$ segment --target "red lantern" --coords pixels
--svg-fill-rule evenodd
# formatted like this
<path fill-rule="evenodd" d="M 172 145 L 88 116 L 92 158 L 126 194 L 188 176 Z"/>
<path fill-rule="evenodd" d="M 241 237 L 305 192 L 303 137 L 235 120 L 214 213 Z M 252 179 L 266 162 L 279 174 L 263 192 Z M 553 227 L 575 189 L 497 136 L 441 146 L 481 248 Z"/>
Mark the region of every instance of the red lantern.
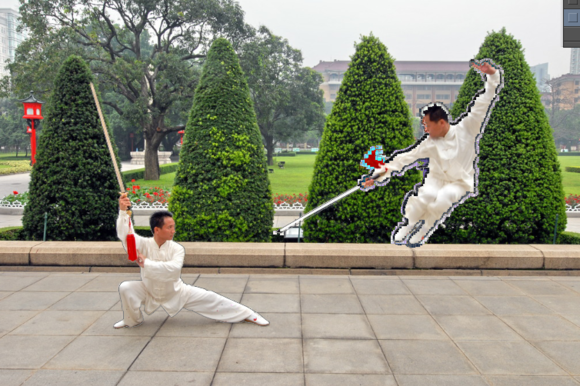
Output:
<path fill-rule="evenodd" d="M 185 132 L 183 131 L 185 130 L 180 130 L 182 131 L 178 131 L 178 134 L 182 135 L 181 136 L 181 145 L 183 145 L 183 137 Z"/>
<path fill-rule="evenodd" d="M 43 119 L 42 112 L 42 106 L 41 106 L 44 102 L 36 99 L 33 94 L 33 91 L 31 91 L 29 97 L 24 99 L 20 100 L 24 106 L 24 114 L 23 118 L 29 120 L 30 125 L 27 129 L 27 133 L 31 133 L 31 162 L 34 166 L 35 162 L 36 146 L 36 133 L 35 122 L 38 126 L 38 120 Z M 30 128 L 30 132 L 28 131 Z"/>

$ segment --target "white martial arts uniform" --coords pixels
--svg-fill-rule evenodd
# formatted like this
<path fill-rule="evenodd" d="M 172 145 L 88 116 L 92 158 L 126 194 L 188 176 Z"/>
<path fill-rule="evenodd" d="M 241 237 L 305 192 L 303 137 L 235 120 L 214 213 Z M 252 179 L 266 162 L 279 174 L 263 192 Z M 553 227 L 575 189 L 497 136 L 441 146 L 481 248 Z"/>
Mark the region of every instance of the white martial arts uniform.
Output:
<path fill-rule="evenodd" d="M 125 281 L 119 286 L 119 290 L 122 303 L 125 324 L 131 326 L 141 323 L 143 319 L 140 308 L 144 303 L 144 310 L 147 314 L 151 314 L 161 305 L 170 316 L 175 315 L 183 308 L 196 312 L 205 317 L 225 322 L 238 322 L 244 320 L 252 314 L 253 310 L 247 307 L 211 291 L 185 284 L 181 279 L 181 269 L 183 265 L 185 253 L 184 247 L 173 241 L 166 241 L 160 248 L 153 238 L 146 238 L 135 234 L 137 249 L 145 256 L 144 265 L 141 269 L 141 281 Z M 117 234 L 126 250 L 125 240 L 129 230 L 129 217 L 125 211 L 120 211 L 117 221 Z"/>
<path fill-rule="evenodd" d="M 416 234 L 409 239 L 410 244 L 420 243 L 423 238 L 427 239 L 429 234 L 433 232 L 437 222 L 457 204 L 464 201 L 474 190 L 474 163 L 476 156 L 476 138 L 484 128 L 492 108 L 492 101 L 496 98 L 499 91 L 502 75 L 501 69 L 497 69 L 493 75 L 487 75 L 487 80 L 485 84 L 485 92 L 476 96 L 468 113 L 458 122 L 451 124 L 449 130 L 443 138 L 434 138 L 428 137 L 419 144 L 410 150 L 399 153 L 389 162 L 374 173 L 385 173 L 378 181 L 382 181 L 391 176 L 395 172 L 406 171 L 405 167 L 409 166 L 419 159 L 429 158 L 429 172 L 423 185 L 419 189 L 417 195 L 411 195 L 406 204 L 404 214 L 408 221 L 408 225 L 400 228 L 393 236 L 392 241 L 401 242 L 405 237 L 420 220 L 425 220 L 425 223 Z"/>

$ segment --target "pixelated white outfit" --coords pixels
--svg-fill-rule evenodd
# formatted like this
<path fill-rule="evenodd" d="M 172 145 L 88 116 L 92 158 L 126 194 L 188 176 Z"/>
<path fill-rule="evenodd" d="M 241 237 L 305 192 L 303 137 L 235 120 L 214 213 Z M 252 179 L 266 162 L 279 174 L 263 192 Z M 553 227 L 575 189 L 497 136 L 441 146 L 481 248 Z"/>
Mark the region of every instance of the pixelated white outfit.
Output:
<path fill-rule="evenodd" d="M 377 181 L 382 181 L 391 176 L 394 172 L 405 171 L 413 167 L 413 163 L 420 159 L 429 158 L 429 172 L 425 179 L 424 184 L 418 190 L 417 195 L 411 194 L 406 204 L 404 214 L 408 221 L 407 225 L 395 230 L 392 240 L 393 243 L 403 243 L 411 230 L 410 238 L 406 242 L 409 246 L 420 245 L 425 242 L 443 216 L 452 210 L 454 205 L 464 201 L 474 190 L 474 163 L 476 156 L 476 138 L 483 130 L 493 107 L 492 103 L 501 89 L 503 71 L 496 65 L 497 71 L 492 75 L 486 75 L 485 91 L 475 96 L 467 113 L 461 117 L 455 122 L 451 122 L 448 133 L 443 138 L 433 138 L 429 136 L 412 149 L 398 153 L 395 157 L 374 173 L 385 173 Z M 412 230 L 422 220 L 426 222 L 418 229 Z"/>
<path fill-rule="evenodd" d="M 144 303 L 144 310 L 147 314 L 151 314 L 161 305 L 170 316 L 175 315 L 183 308 L 193 311 L 203 316 L 220 321 L 233 323 L 241 321 L 252 315 L 254 311 L 247 307 L 218 294 L 201 288 L 185 284 L 180 278 L 185 254 L 184 247 L 172 240 L 165 242 L 160 248 L 153 238 L 146 238 L 135 234 L 136 244 L 137 249 L 145 256 L 144 265 L 141 269 L 141 281 L 124 281 L 119 287 L 122 304 L 125 326 L 134 326 L 144 321 L 140 309 Z M 126 250 L 125 240 L 129 230 L 129 217 L 124 211 L 120 211 L 117 221 L 117 234 Z"/>

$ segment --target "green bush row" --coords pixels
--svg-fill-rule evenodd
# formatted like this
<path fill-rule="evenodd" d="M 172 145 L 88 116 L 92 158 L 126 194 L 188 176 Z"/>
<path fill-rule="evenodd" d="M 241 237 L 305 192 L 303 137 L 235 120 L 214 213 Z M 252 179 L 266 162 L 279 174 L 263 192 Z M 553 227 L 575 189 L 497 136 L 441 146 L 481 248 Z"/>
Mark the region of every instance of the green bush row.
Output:
<path fill-rule="evenodd" d="M 31 170 L 30 161 L 1 161 L 0 165 L 10 166 L 7 168 L 0 168 L 0 175 L 5 175 L 19 173 L 27 172 Z"/>
<path fill-rule="evenodd" d="M 122 173 L 125 184 L 129 182 L 133 179 L 137 180 L 139 179 L 143 179 L 145 174 L 145 168 L 138 169 L 124 172 Z M 176 172 L 178 168 L 178 163 L 169 163 L 171 164 L 160 165 L 159 170 L 160 168 L 160 175 L 165 174 Z"/>
<path fill-rule="evenodd" d="M 580 156 L 580 152 L 570 152 L 562 153 L 558 152 L 557 155 L 560 156 Z"/>
<path fill-rule="evenodd" d="M 273 156 L 276 157 L 292 157 L 296 156 L 296 153 L 294 152 L 287 152 L 283 153 L 277 153 Z"/>
<path fill-rule="evenodd" d="M 580 173 L 580 167 L 578 166 L 568 166 L 570 167 L 565 167 L 565 171 L 567 172 Z"/>

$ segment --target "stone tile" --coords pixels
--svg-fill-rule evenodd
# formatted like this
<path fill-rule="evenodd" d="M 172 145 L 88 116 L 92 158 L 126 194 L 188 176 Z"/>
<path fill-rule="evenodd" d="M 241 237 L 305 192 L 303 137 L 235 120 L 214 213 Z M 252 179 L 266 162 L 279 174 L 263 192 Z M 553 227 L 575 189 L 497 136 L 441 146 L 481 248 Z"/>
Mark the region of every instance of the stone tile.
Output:
<path fill-rule="evenodd" d="M 107 311 L 119 301 L 119 294 L 114 292 L 74 292 L 61 300 L 50 307 L 51 310 L 73 310 L 77 311 L 84 310 L 100 310 Z"/>
<path fill-rule="evenodd" d="M 0 336 L 4 335 L 16 328 L 38 314 L 38 311 L 0 311 Z"/>
<path fill-rule="evenodd" d="M 117 336 L 146 336 L 151 337 L 158 331 L 160 326 L 168 317 L 167 313 L 160 308 L 151 315 L 148 315 L 143 312 L 144 319 L 144 323 L 136 327 L 130 328 L 115 329 L 113 325 L 117 322 L 123 319 L 123 311 L 110 311 L 104 312 L 102 316 L 97 319 L 89 328 L 82 333 L 83 336 L 100 336 L 104 335 Z"/>
<path fill-rule="evenodd" d="M 312 278 L 304 276 L 300 276 L 300 290 L 301 294 L 355 294 L 352 284 L 348 278 Z"/>
<path fill-rule="evenodd" d="M 40 291 L 55 292 L 60 291 L 69 292 L 74 291 L 96 278 L 96 276 L 82 275 L 54 276 L 50 276 L 46 277 L 23 289 L 25 291 L 42 292 Z"/>
<path fill-rule="evenodd" d="M 568 341 L 573 340 L 580 341 L 580 327 L 573 324 L 557 315 L 522 315 L 520 316 L 502 316 L 501 318 L 516 331 L 520 334 L 527 340 L 539 341 L 550 340 L 563 340 Z"/>
<path fill-rule="evenodd" d="M 572 312 L 568 313 L 561 313 L 560 316 L 580 327 L 580 310 L 573 310 Z"/>
<path fill-rule="evenodd" d="M 565 314 L 574 311 L 580 311 L 580 296 L 534 296 L 534 299 L 543 305 L 556 312 L 561 314 Z M 1 307 L 1 301 L 0 304 Z"/>
<path fill-rule="evenodd" d="M 367 315 L 368 314 L 427 314 L 427 312 L 421 303 L 416 300 L 415 296 L 399 295 L 359 295 L 360 301 Z"/>
<path fill-rule="evenodd" d="M 301 307 L 302 313 L 320 313 L 343 314 L 362 314 L 364 312 L 359 300 L 356 295 L 300 295 L 301 303 Z"/>
<path fill-rule="evenodd" d="M 0 300 L 1 300 L 13 294 L 15 292 L 0 292 Z"/>
<path fill-rule="evenodd" d="M 300 296 L 297 294 L 244 294 L 241 303 L 259 313 L 265 312 L 294 313 L 300 312 Z"/>
<path fill-rule="evenodd" d="M 572 295 L 577 294 L 564 286 L 558 283 L 551 280 L 542 281 L 534 280 L 522 280 L 518 281 L 513 281 L 509 284 L 518 288 L 528 295 Z"/>
<path fill-rule="evenodd" d="M 223 292 L 238 293 L 236 292 L 243 293 L 245 288 L 248 280 L 247 277 L 240 277 L 237 275 L 234 277 L 206 277 L 210 275 L 201 275 L 193 284 L 194 286 L 199 287 L 219 293 Z"/>
<path fill-rule="evenodd" d="M 5 276 L 33 276 L 44 277 L 49 275 L 50 273 L 49 272 L 45 272 L 31 271 L 23 270 L 25 271 L 5 271 L 1 273 Z M 21 267 L 24 268 L 28 268 L 26 267 Z"/>
<path fill-rule="evenodd" d="M 41 367 L 75 338 L 75 336 L 14 336 L 6 335 L 0 339 L 0 352 L 5 353 L 9 352 L 11 355 L 0 355 L 0 368 L 5 369 L 15 368 L 20 369 L 37 369 Z"/>
<path fill-rule="evenodd" d="M 425 307 L 429 313 L 436 315 L 480 315 L 491 314 L 491 312 L 485 308 L 479 303 L 471 297 L 465 296 L 432 296 L 422 295 L 416 297 Z"/>
<path fill-rule="evenodd" d="M 576 277 L 577 278 L 575 278 L 571 280 L 559 280 L 553 277 L 553 281 L 561 285 L 574 291 L 578 294 L 580 294 L 580 279 Z"/>
<path fill-rule="evenodd" d="M 8 297 L 0 300 L 0 310 L 44 310 L 68 295 L 66 292 L 17 292 Z"/>
<path fill-rule="evenodd" d="M 558 341 L 543 341 L 541 342 L 534 342 L 534 345 L 539 348 L 542 352 L 561 366 L 569 373 L 575 375 L 580 375 L 580 342 Z"/>
<path fill-rule="evenodd" d="M 260 313 L 271 324 L 266 327 L 260 327 L 250 323 L 237 323 L 233 324 L 228 337 L 235 338 L 302 338 L 302 334 L 301 315 L 298 313 Z"/>
<path fill-rule="evenodd" d="M 112 336 L 79 336 L 44 366 L 45 369 L 96 370 L 118 370 L 123 371 L 127 369 L 145 346 L 150 339 L 146 337 Z"/>
<path fill-rule="evenodd" d="M 476 371 L 451 341 L 421 340 L 379 340 L 393 372 L 397 376 L 404 374 L 470 374 L 477 375 Z"/>
<path fill-rule="evenodd" d="M 530 315 L 551 314 L 555 313 L 553 311 L 534 300 L 525 296 L 476 296 L 475 299 L 492 312 L 497 315 Z"/>
<path fill-rule="evenodd" d="M 118 386 L 133 386 L 156 385 L 161 385 L 184 386 L 188 385 L 203 386 L 210 386 L 214 373 L 212 372 L 173 372 L 137 371 L 128 371 Z"/>
<path fill-rule="evenodd" d="M 299 339 L 249 339 L 229 338 L 223 351 L 217 371 L 230 373 L 235 372 L 270 373 L 301 373 L 303 370 L 302 351 L 302 341 Z"/>
<path fill-rule="evenodd" d="M 47 310 L 40 313 L 10 333 L 10 335 L 79 335 L 95 322 L 105 311 L 49 311 Z"/>
<path fill-rule="evenodd" d="M 30 370 L 0 370 L 0 385 L 7 386 L 20 386 L 33 372 Z"/>
<path fill-rule="evenodd" d="M 182 310 L 176 315 L 168 319 L 159 330 L 156 335 L 162 337 L 188 337 L 211 338 L 227 338 L 232 324 L 221 322 L 207 318 L 191 311 L 186 310 Z"/>
<path fill-rule="evenodd" d="M 475 280 L 454 280 L 454 282 L 472 296 L 520 296 L 524 295 L 523 291 L 508 284 L 508 283 L 497 280 L 493 281 Z"/>
<path fill-rule="evenodd" d="M 120 284 L 125 280 L 117 276 L 102 275 L 95 278 L 89 282 L 78 289 L 77 291 L 82 292 L 118 292 Z"/>
<path fill-rule="evenodd" d="M 288 386 L 304 386 L 304 375 L 301 373 L 223 373 L 217 372 L 211 386 L 251 385 L 265 385 Z"/>
<path fill-rule="evenodd" d="M 465 375 L 397 375 L 396 378 L 399 386 L 423 386 L 427 385 L 432 386 L 490 386 L 483 377 L 479 376 Z"/>
<path fill-rule="evenodd" d="M 0 281 L 0 291 L 19 291 L 29 286 L 38 281 L 43 279 L 43 276 L 21 276 L 3 275 Z"/>
<path fill-rule="evenodd" d="M 572 377 L 566 376 L 492 376 L 488 378 L 492 381 L 494 386 L 578 386 L 578 383 L 575 382 Z"/>
<path fill-rule="evenodd" d="M 184 283 L 191 285 L 198 279 L 200 275 L 198 274 L 186 274 L 182 273 L 181 278 Z"/>
<path fill-rule="evenodd" d="M 109 386 L 115 386 L 125 372 L 121 371 L 97 371 L 75 370 L 44 370 L 42 369 L 37 372 L 22 385 L 25 386 L 37 386 L 58 385 Z"/>
<path fill-rule="evenodd" d="M 535 348 L 527 342 L 518 342 L 512 341 L 504 342 L 498 341 L 480 342 L 458 341 L 457 344 L 465 354 L 478 368 L 483 374 L 492 375 L 565 375 L 564 371 L 562 370 L 549 359 Z"/>
<path fill-rule="evenodd" d="M 300 294 L 298 278 L 275 278 L 267 279 L 260 276 L 251 276 L 246 286 L 245 293 L 257 293 Z"/>
<path fill-rule="evenodd" d="M 302 314 L 302 325 L 303 337 L 306 339 L 318 338 L 331 339 L 376 339 L 370 324 L 365 315 L 353 314 Z"/>
<path fill-rule="evenodd" d="M 377 339 L 408 339 L 431 340 L 447 340 L 449 339 L 441 328 L 437 324 L 430 315 L 368 315 L 368 318 L 376 335 Z"/>
<path fill-rule="evenodd" d="M 381 278 L 379 279 L 373 279 L 354 277 L 351 280 L 352 284 L 359 295 L 411 295 L 411 293 L 401 280 L 385 279 Z"/>
<path fill-rule="evenodd" d="M 304 339 L 304 369 L 305 373 L 316 373 L 383 374 L 392 374 L 378 343 L 376 340 L 321 339 Z"/>
<path fill-rule="evenodd" d="M 436 315 L 434 318 L 453 340 L 483 341 L 488 340 L 507 340 L 522 341 L 522 338 L 500 319 L 496 316 L 492 315 Z"/>
<path fill-rule="evenodd" d="M 141 370 L 146 371 L 172 371 L 215 372 L 226 341 L 226 338 L 198 338 L 176 337 L 154 337 L 136 360 L 131 369 L 137 371 Z"/>
<path fill-rule="evenodd" d="M 380 386 L 398 386 L 393 376 L 394 375 L 372 374 L 305 374 L 306 382 L 306 386 L 326 386 L 349 385 Z"/>
<path fill-rule="evenodd" d="M 417 295 L 467 295 L 467 293 L 451 280 L 407 280 L 407 278 L 402 278 L 402 282 L 409 288 L 411 292 Z"/>

